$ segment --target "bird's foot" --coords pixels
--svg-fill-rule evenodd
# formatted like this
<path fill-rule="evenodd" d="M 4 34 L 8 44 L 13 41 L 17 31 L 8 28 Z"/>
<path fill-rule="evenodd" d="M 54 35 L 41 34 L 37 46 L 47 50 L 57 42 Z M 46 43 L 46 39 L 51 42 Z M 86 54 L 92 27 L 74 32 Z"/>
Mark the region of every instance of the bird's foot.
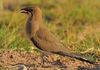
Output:
<path fill-rule="evenodd" d="M 47 67 L 52 67 L 52 63 L 45 58 L 46 59 L 42 59 L 40 65 L 42 67 L 49 68 Z"/>
<path fill-rule="evenodd" d="M 51 65 L 56 66 L 62 68 L 66 68 L 66 65 L 61 62 L 60 60 L 57 60 L 51 63 L 53 64 Z"/>

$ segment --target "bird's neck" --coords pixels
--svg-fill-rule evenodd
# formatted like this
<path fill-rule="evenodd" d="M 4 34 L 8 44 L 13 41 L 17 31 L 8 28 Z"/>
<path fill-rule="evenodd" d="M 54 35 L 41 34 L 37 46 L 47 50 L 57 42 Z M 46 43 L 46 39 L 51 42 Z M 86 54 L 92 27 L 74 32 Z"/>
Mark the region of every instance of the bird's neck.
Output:
<path fill-rule="evenodd" d="M 42 27 L 41 23 L 42 25 L 42 15 L 41 15 L 37 13 L 36 15 L 36 13 L 32 15 L 32 13 L 28 18 L 28 20 L 26 24 L 26 31 L 27 35 L 31 38 L 31 37 L 35 36 L 36 33 L 39 29 L 41 25 Z"/>
<path fill-rule="evenodd" d="M 34 14 L 30 13 L 28 18 L 28 22 L 31 22 L 33 17 L 33 15 Z"/>
<path fill-rule="evenodd" d="M 31 14 L 30 13 L 27 21 L 26 24 L 26 30 L 25 28 L 26 32 L 26 34 L 29 38 L 31 36 L 32 24 L 32 19 L 33 15 Z"/>
<path fill-rule="evenodd" d="M 34 16 L 35 20 L 39 20 L 37 21 L 42 20 L 42 12 L 40 8 L 36 7 L 34 11 Z"/>
<path fill-rule="evenodd" d="M 38 12 L 33 13 L 35 14 L 30 13 L 27 21 L 29 22 L 39 22 L 37 24 L 41 25 L 43 21 L 42 16 L 42 14 Z M 32 24 L 33 24 L 34 23 L 32 23 Z"/>
<path fill-rule="evenodd" d="M 42 22 L 43 18 L 42 20 L 42 14 L 39 12 L 35 12 L 33 19 L 34 20 L 38 22 L 39 24 L 40 25 L 41 25 L 43 21 Z"/>

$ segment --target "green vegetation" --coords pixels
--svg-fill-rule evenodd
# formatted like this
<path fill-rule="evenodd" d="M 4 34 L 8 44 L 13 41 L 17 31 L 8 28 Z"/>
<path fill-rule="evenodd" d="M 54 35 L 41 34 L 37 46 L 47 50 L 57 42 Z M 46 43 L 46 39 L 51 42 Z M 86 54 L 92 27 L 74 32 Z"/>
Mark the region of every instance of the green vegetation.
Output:
<path fill-rule="evenodd" d="M 68 48 L 73 52 L 82 54 L 91 60 L 100 61 L 100 57 L 99 59 L 96 57 L 100 56 L 100 20 L 100 0 L 64 0 L 30 0 L 26 0 L 29 2 L 25 2 L 24 0 L 20 0 L 22 1 L 17 4 L 12 5 L 13 6 L 14 6 L 13 11 L 8 8 L 6 8 L 0 9 L 0 50 L 5 49 L 17 49 L 29 51 L 31 50 L 31 44 L 29 44 L 27 40 L 23 31 L 24 29 L 26 19 L 25 15 L 20 13 L 20 6 L 23 4 L 38 4 L 40 5 L 43 12 L 44 22 L 45 24 L 51 31 L 53 33 L 64 42 L 65 45 L 67 45 L 67 49 Z M 5 2 L 5 0 L 0 0 L 3 1 L 4 1 L 1 7 L 2 7 L 5 5 L 6 5 L 5 7 L 10 3 Z M 9 1 L 11 0 L 7 0 Z"/>

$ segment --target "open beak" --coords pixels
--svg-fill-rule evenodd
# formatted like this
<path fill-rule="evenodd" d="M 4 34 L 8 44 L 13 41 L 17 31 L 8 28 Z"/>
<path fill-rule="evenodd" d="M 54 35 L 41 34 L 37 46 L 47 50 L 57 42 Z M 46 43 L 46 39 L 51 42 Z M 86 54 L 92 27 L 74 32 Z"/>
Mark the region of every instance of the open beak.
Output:
<path fill-rule="evenodd" d="M 21 11 L 21 13 L 28 13 L 27 9 L 26 8 L 22 8 Z"/>
<path fill-rule="evenodd" d="M 21 13 L 25 13 L 32 12 L 32 8 L 28 7 L 23 8 L 21 9 Z"/>

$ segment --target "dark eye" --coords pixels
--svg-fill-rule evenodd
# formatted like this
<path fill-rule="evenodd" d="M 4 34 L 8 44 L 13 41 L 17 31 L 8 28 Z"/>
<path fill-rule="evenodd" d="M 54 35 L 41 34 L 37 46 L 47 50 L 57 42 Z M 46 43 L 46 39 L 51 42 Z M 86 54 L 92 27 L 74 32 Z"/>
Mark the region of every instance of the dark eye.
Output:
<path fill-rule="evenodd" d="M 33 11 L 32 7 L 27 7 L 27 11 L 32 12 Z"/>

